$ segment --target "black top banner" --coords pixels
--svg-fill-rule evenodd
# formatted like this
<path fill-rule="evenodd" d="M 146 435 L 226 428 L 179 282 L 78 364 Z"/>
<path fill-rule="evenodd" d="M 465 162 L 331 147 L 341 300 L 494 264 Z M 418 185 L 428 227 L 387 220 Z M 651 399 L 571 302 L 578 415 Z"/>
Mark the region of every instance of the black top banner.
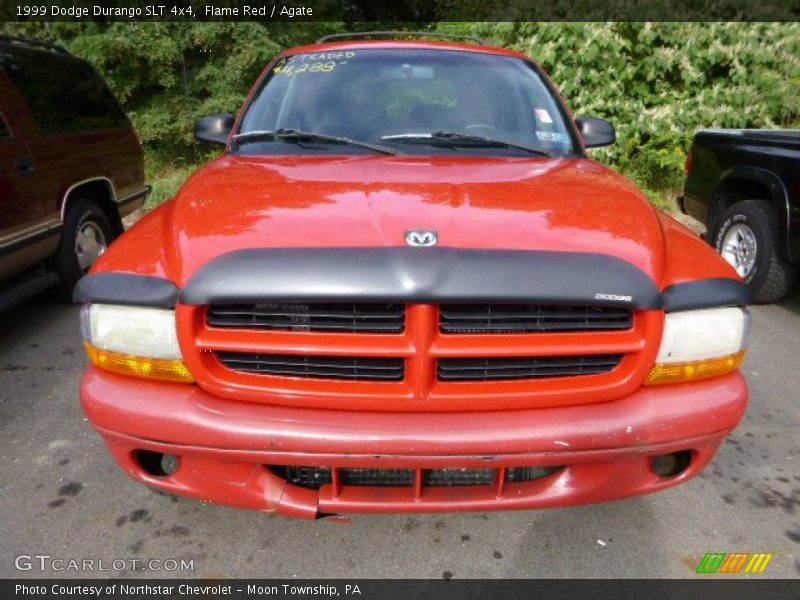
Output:
<path fill-rule="evenodd" d="M 293 580 L 169 580 L 102 580 L 54 579 L 44 580 L 0 580 L 0 596 L 5 600 L 32 598 L 43 600 L 76 600 L 205 599 L 209 598 L 239 600 L 348 598 L 358 600 L 479 600 L 496 598 L 506 600 L 586 600 L 593 599 L 634 600 L 683 600 L 796 599 L 798 595 L 797 581 L 787 580 L 720 579 L 712 580 L 508 580 Z"/>
<path fill-rule="evenodd" d="M 490 3 L 483 0 L 294 0 L 287 2 L 272 0 L 154 0 L 147 2 L 136 0 L 5 0 L 0 11 L 0 21 L 12 22 L 39 21 L 107 22 L 113 21 L 184 21 L 338 22 L 355 23 L 423 23 L 437 21 L 800 21 L 800 0 L 550 0 L 542 2 L 529 0 L 496 0 Z"/>

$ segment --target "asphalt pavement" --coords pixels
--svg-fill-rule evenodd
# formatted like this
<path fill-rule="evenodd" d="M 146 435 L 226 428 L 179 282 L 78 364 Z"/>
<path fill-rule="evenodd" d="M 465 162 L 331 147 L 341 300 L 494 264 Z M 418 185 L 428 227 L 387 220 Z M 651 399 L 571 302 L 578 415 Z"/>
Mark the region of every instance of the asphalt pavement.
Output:
<path fill-rule="evenodd" d="M 85 419 L 77 398 L 78 381 L 86 360 L 81 346 L 76 307 L 60 304 L 44 296 L 0 316 L 0 577 L 89 576 L 157 576 L 314 578 L 409 577 L 437 578 L 620 577 L 691 577 L 705 552 L 769 552 L 775 555 L 762 577 L 800 577 L 800 286 L 789 299 L 777 305 L 754 307 L 749 353 L 743 368 L 750 385 L 751 398 L 747 416 L 702 476 L 678 488 L 625 501 L 566 509 L 506 513 L 355 516 L 350 524 L 296 521 L 159 494 L 129 479 L 119 469 Z M 53 559 L 89 559 L 96 571 L 53 571 L 52 567 L 69 567 L 69 563 L 51 563 Z M 160 571 L 131 571 L 155 558 Z M 166 571 L 176 566 L 168 560 L 192 562 L 192 570 Z"/>

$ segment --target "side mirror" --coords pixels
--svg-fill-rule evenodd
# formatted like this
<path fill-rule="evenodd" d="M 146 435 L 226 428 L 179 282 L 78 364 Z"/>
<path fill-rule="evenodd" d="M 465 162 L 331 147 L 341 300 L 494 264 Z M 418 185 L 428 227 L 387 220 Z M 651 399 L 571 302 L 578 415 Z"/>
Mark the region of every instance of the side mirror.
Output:
<path fill-rule="evenodd" d="M 604 119 L 593 117 L 577 117 L 575 122 L 587 148 L 606 146 L 612 144 L 616 141 L 616 135 L 615 130 L 612 124 Z"/>
<path fill-rule="evenodd" d="M 197 141 L 215 144 L 226 145 L 235 122 L 235 115 L 228 113 L 218 113 L 202 117 L 194 128 L 194 136 Z"/>

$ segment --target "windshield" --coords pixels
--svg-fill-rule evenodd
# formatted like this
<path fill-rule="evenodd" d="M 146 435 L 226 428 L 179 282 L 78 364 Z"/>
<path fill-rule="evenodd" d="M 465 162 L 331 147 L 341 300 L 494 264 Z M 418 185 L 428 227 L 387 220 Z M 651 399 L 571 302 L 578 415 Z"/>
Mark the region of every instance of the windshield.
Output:
<path fill-rule="evenodd" d="M 356 49 L 293 55 L 277 61 L 246 109 L 232 151 L 245 154 L 348 153 L 367 153 L 371 150 L 363 145 L 334 143 L 321 137 L 331 136 L 388 147 L 405 154 L 469 154 L 515 156 L 530 156 L 537 150 L 549 156 L 575 155 L 580 151 L 562 105 L 531 63 L 517 58 L 480 52 L 404 49 Z M 303 136 L 257 135 L 277 131 L 305 132 Z"/>

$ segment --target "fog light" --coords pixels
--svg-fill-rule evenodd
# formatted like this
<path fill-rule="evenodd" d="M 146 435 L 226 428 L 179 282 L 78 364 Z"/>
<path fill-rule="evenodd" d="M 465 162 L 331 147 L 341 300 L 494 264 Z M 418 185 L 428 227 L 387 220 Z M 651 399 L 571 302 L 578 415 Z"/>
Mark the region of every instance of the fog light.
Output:
<path fill-rule="evenodd" d="M 146 450 L 138 450 L 135 454 L 137 462 L 146 473 L 152 476 L 161 477 L 167 476 L 176 472 L 179 466 L 179 459 L 176 455 L 162 453 Z"/>
<path fill-rule="evenodd" d="M 161 462 L 161 468 L 163 472 L 167 475 L 172 474 L 177 471 L 179 464 L 179 460 L 177 456 L 170 454 L 163 454 Z"/>
<path fill-rule="evenodd" d="M 674 477 L 679 475 L 685 471 L 691 463 L 692 457 L 692 452 L 687 450 L 677 452 L 653 456 L 651 459 L 651 468 L 653 472 L 661 477 Z"/>

